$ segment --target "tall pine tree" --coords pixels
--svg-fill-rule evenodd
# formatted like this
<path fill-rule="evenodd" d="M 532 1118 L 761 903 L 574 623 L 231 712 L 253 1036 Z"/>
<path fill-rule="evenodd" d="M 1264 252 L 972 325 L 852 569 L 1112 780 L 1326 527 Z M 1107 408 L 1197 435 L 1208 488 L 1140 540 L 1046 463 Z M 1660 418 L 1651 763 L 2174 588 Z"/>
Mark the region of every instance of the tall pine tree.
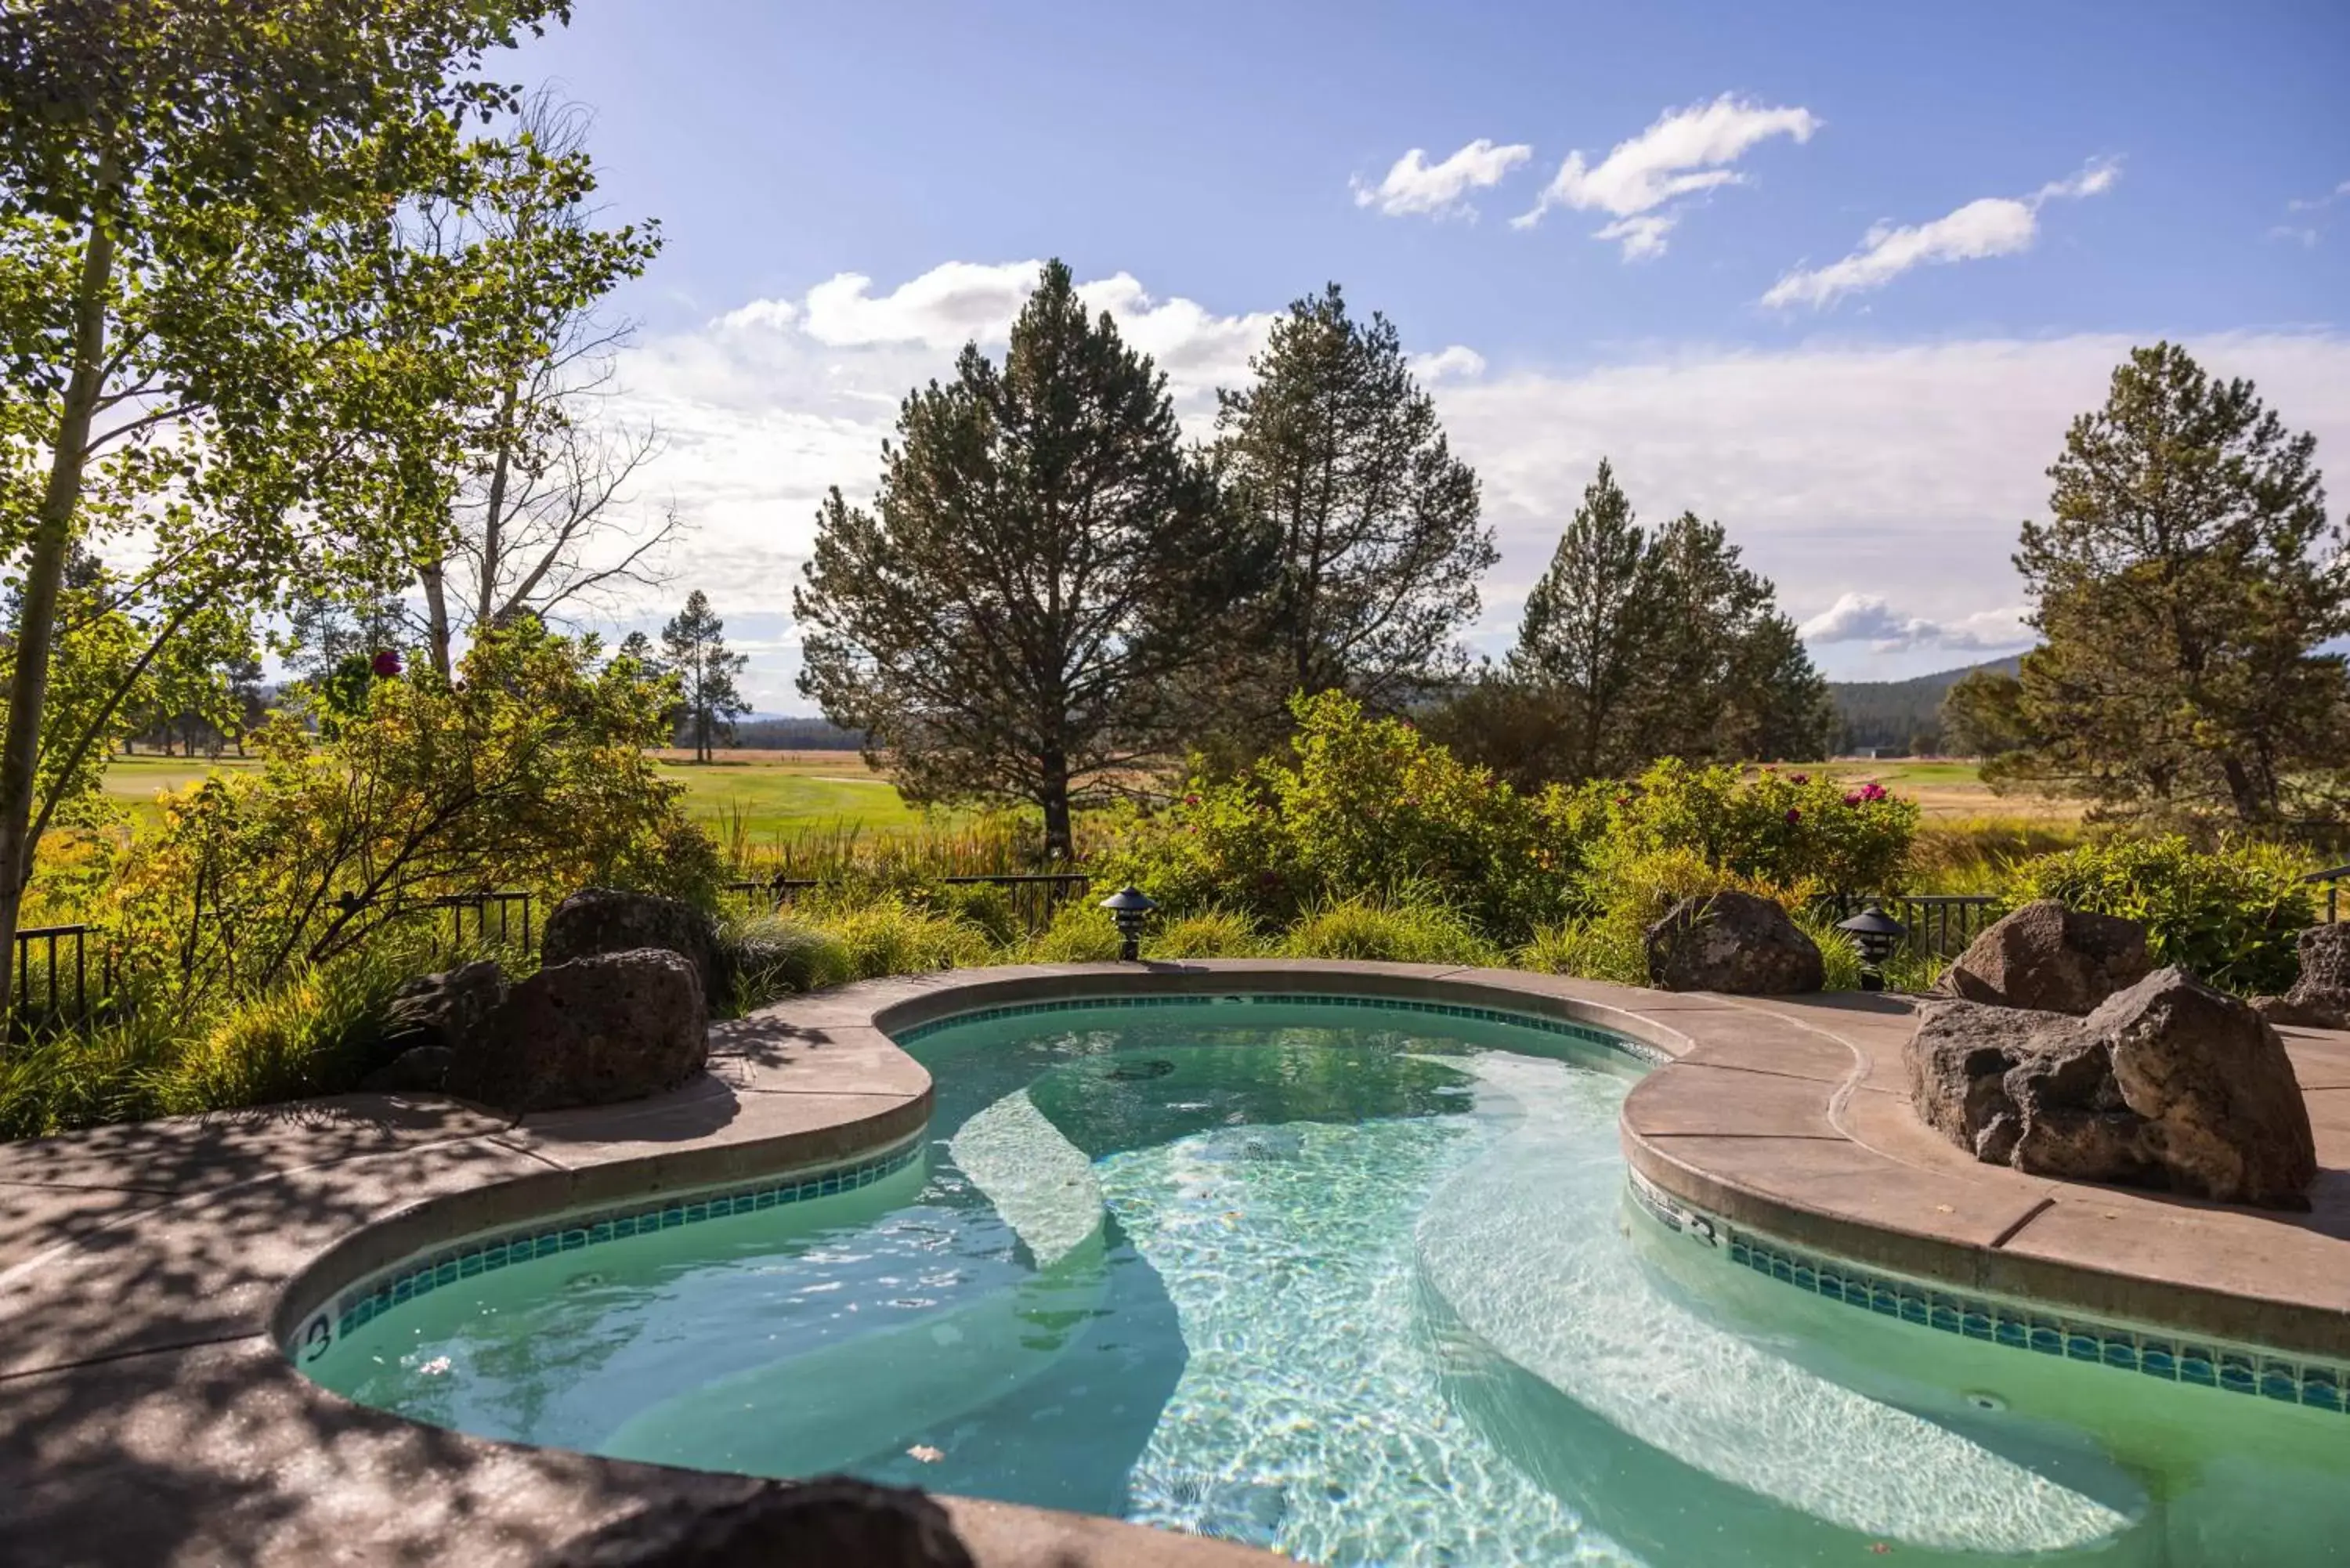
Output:
<path fill-rule="evenodd" d="M 1180 754 L 1198 725 L 1199 671 L 1231 641 L 1230 607 L 1259 590 L 1263 566 L 1247 530 L 1222 504 L 1208 463 L 1184 447 L 1162 374 L 1123 342 L 1108 315 L 1089 318 L 1064 265 L 1051 262 L 1014 324 L 1002 366 L 968 345 L 951 381 L 915 391 L 904 403 L 872 507 L 850 506 L 836 489 L 819 511 L 817 543 L 794 605 L 806 635 L 800 687 L 835 723 L 868 736 L 868 756 L 915 799 L 1010 797 L 1041 808 L 1048 856 L 1071 854 L 1073 812 L 1132 785 L 1139 774 Z"/>
<path fill-rule="evenodd" d="M 2054 467 L 2049 519 L 2024 523 L 2015 563 L 2036 605 L 2033 621 L 2045 640 L 2023 660 L 2018 705 L 2028 743 L 2001 762 L 2001 773 L 2059 784 L 2116 814 L 2222 817 L 2246 826 L 2340 813 L 2350 761 L 2350 689 L 2343 657 L 2318 649 L 2350 629 L 2350 564 L 2343 529 L 2329 525 L 2312 435 L 2292 436 L 2247 380 L 2215 381 L 2178 346 L 2139 348 L 2115 371 L 2106 405 L 2075 420 Z"/>
<path fill-rule="evenodd" d="M 704 592 L 693 589 L 681 612 L 663 627 L 661 668 L 677 679 L 684 726 L 699 763 L 712 762 L 716 742 L 732 736 L 733 719 L 750 711 L 750 703 L 741 695 L 735 680 L 747 664 L 749 656 L 730 651 L 723 641 L 723 622 L 713 611 Z M 623 647 L 630 659 L 640 658 L 644 649 L 632 643 Z"/>
<path fill-rule="evenodd" d="M 1529 595 L 1509 674 L 1529 709 L 1555 715 L 1555 735 L 1537 756 L 1485 758 L 1513 777 L 1593 778 L 1626 774 L 1659 756 L 1741 761 L 1822 755 L 1833 738 L 1835 717 L 1825 681 L 1813 665 L 1791 620 L 1777 609 L 1773 584 L 1746 567 L 1721 526 L 1686 513 L 1653 532 L 1643 528 L 1605 460 L 1544 574 Z M 1526 727 L 1495 724 L 1495 735 L 1526 736 Z M 1499 699 L 1489 690 L 1479 700 L 1490 710 Z"/>
<path fill-rule="evenodd" d="M 1478 479 L 1470 466 L 1451 454 L 1430 399 L 1413 379 L 1393 325 L 1375 312 L 1366 323 L 1352 318 L 1335 283 L 1320 296 L 1295 301 L 1251 365 L 1257 380 L 1246 390 L 1221 392 L 1216 454 L 1232 501 L 1277 551 L 1278 570 L 1255 626 L 1255 655 L 1230 691 L 1246 711 L 1227 717 L 1254 726 L 1259 744 L 1287 727 L 1286 700 L 1294 692 L 1339 689 L 1377 709 L 1397 709 L 1458 670 L 1452 637 L 1478 613 L 1477 578 L 1497 560 L 1491 531 L 1482 524 Z"/>

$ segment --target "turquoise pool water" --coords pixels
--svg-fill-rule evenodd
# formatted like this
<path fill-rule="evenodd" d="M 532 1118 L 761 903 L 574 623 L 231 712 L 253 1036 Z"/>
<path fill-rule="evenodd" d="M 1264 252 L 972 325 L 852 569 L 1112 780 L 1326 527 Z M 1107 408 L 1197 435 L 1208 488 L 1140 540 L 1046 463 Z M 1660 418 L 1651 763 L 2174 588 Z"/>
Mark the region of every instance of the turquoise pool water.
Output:
<path fill-rule="evenodd" d="M 1239 1000 L 1054 1012 L 937 1026 L 908 1044 L 936 1077 L 937 1113 L 921 1145 L 841 1190 L 580 1246 L 450 1281 L 300 1353 L 311 1376 L 359 1400 L 489 1436 L 703 1468 L 785 1476 L 836 1469 L 929 1489 L 1087 1511 L 1240 1540 L 1330 1563 L 1827 1564 L 1866 1562 L 2286 1565 L 2344 1561 L 2350 1537 L 2350 1416 L 2030 1354 L 1853 1310 L 1739 1267 L 1627 1202 L 1616 1113 L 1641 1064 L 1606 1043 L 1485 1018 Z"/>

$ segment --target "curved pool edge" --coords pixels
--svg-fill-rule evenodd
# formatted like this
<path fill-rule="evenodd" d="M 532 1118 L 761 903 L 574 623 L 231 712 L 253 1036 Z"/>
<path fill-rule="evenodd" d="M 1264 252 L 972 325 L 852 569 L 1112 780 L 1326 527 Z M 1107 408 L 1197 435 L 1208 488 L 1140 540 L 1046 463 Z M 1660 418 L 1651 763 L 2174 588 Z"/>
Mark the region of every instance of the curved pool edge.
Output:
<path fill-rule="evenodd" d="M 856 1158 L 904 1137 L 928 1117 L 929 1077 L 889 1034 L 958 1013 L 1046 998 L 1284 992 L 1463 1002 L 1616 1029 L 1668 1059 L 1627 1098 L 1621 1131 L 1633 1170 L 1689 1209 L 1888 1270 L 2317 1355 L 2350 1348 L 2350 1035 L 2288 1033 L 2316 1115 L 2326 1177 L 2316 1214 L 2285 1220 L 2103 1189 L 2067 1188 L 1974 1165 L 1917 1126 L 1898 1086 L 1906 1003 L 1846 997 L 1756 1000 L 1654 992 L 1537 975 L 1432 966 L 1238 961 L 958 971 L 867 983 L 793 1000 L 713 1030 L 711 1072 L 681 1091 L 633 1105 L 508 1120 L 439 1097 L 360 1096 L 0 1147 L 0 1480 L 13 1498 L 0 1545 L 76 1561 L 295 1563 L 428 1556 L 462 1542 L 471 1562 L 529 1562 L 553 1542 L 660 1497 L 708 1494 L 741 1481 L 469 1438 L 349 1404 L 306 1379 L 278 1348 L 320 1298 L 391 1261 L 506 1220 Z M 1268 1561 L 1227 1544 L 1008 1505 L 949 1500 L 983 1563 Z"/>

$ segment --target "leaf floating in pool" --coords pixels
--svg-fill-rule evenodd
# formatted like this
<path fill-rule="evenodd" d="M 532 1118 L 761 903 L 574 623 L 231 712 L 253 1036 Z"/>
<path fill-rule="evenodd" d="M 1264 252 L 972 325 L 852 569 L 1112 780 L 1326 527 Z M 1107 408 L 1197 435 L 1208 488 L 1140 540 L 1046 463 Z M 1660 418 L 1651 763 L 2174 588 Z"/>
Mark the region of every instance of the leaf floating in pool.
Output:
<path fill-rule="evenodd" d="M 909 1456 L 923 1463 L 935 1463 L 945 1458 L 941 1449 L 927 1445 L 917 1445 L 906 1450 Z"/>
<path fill-rule="evenodd" d="M 1119 1081 L 1139 1081 L 1158 1078 L 1170 1075 L 1176 1070 L 1176 1064 L 1160 1058 L 1149 1061 L 1123 1064 L 1112 1068 L 1106 1075 L 1110 1079 Z"/>

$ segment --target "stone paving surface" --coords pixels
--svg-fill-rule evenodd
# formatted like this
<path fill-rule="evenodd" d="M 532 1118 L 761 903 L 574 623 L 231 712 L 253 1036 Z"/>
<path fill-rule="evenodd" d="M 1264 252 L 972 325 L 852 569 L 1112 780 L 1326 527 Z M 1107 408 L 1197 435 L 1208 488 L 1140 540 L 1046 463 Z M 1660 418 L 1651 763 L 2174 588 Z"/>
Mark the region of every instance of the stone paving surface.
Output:
<path fill-rule="evenodd" d="M 13 1563 L 530 1563 L 560 1541 L 657 1498 L 723 1494 L 743 1481 L 482 1440 L 352 1405 L 303 1379 L 276 1345 L 316 1299 L 411 1251 L 525 1216 L 845 1158 L 901 1139 L 928 1117 L 929 1077 L 884 1032 L 957 1012 L 1056 994 L 1270 990 L 1409 995 L 1577 1017 L 1634 1033 L 1671 1057 L 1627 1099 L 1624 1140 L 1634 1166 L 1683 1200 L 1788 1240 L 1929 1277 L 2304 1351 L 2350 1355 L 2350 1034 L 2285 1032 L 2314 1116 L 2323 1172 L 2311 1214 L 2282 1215 L 2032 1179 L 1975 1163 L 1919 1126 L 1908 1109 L 1898 1054 L 1911 1017 L 1898 998 L 1758 999 L 1662 993 L 1532 975 L 1421 966 L 1260 961 L 1180 965 L 1044 967 L 908 977 L 800 999 L 713 1028 L 709 1074 L 677 1092 L 634 1105 L 509 1118 L 439 1097 L 364 1096 L 0 1146 L 0 1560 Z M 949 1500 L 960 1530 L 985 1564 L 1236 1564 L 1270 1559 L 1221 1543 L 1006 1505 Z"/>

